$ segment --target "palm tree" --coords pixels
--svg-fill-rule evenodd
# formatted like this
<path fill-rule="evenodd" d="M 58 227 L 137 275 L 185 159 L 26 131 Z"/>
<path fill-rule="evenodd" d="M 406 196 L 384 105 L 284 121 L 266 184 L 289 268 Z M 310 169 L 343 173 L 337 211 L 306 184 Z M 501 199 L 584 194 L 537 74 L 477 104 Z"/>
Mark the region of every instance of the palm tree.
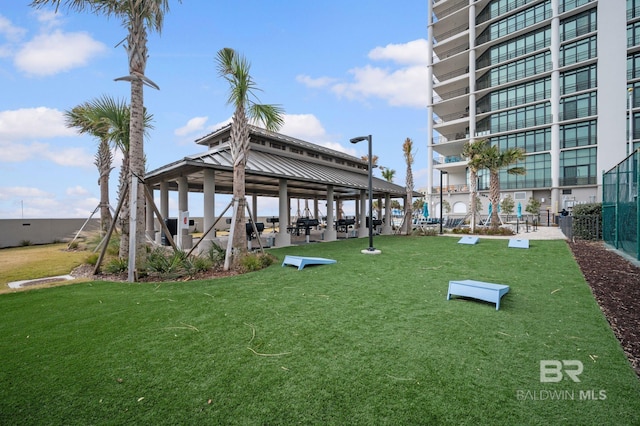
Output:
<path fill-rule="evenodd" d="M 93 13 L 121 19 L 123 26 L 127 28 L 128 33 L 124 47 L 127 52 L 129 65 L 129 75 L 115 80 L 129 81 L 131 85 L 129 166 L 131 187 L 136 183 L 136 191 L 131 191 L 132 196 L 137 194 L 136 202 L 132 204 L 137 206 L 135 213 L 135 233 L 131 237 L 135 238 L 136 265 L 129 265 L 129 280 L 135 279 L 134 272 L 143 260 L 144 253 L 145 231 L 144 227 L 145 219 L 144 187 L 140 181 L 144 176 L 144 116 L 143 83 L 157 89 L 159 87 L 144 75 L 148 56 L 147 43 L 147 28 L 161 32 L 165 13 L 169 11 L 169 0 L 32 0 L 31 6 L 40 7 L 47 5 L 55 5 L 57 9 L 62 3 L 69 9 L 81 12 L 88 10 Z"/>
<path fill-rule="evenodd" d="M 412 227 L 411 225 L 412 211 L 413 189 L 414 185 L 412 171 L 411 167 L 414 161 L 413 152 L 413 142 L 410 138 L 406 138 L 402 147 L 405 160 L 407 166 L 406 177 L 406 190 L 405 213 L 405 228 L 407 235 L 411 233 Z"/>
<path fill-rule="evenodd" d="M 125 100 L 115 100 L 107 95 L 82 104 L 65 113 L 68 127 L 78 127 L 82 133 L 88 133 L 100 138 L 99 152 L 96 156 L 96 161 L 101 160 L 100 170 L 101 204 L 110 213 L 108 208 L 109 202 L 108 187 L 112 156 L 111 151 L 111 144 L 123 153 L 122 167 L 120 168 L 118 198 L 126 197 L 123 190 L 129 175 L 130 119 L 130 109 Z M 119 217 L 122 233 L 119 257 L 124 258 L 128 257 L 129 218 L 128 199 L 124 198 Z M 148 129 L 152 129 L 152 116 L 145 111 L 144 116 L 144 128 L 146 133 Z M 106 161 L 108 157 L 108 167 Z"/>
<path fill-rule="evenodd" d="M 469 209 L 471 213 L 471 221 L 470 225 L 471 229 L 471 233 L 475 233 L 476 221 L 476 211 L 475 207 L 477 203 L 477 189 L 478 171 L 484 168 L 484 156 L 489 146 L 488 141 L 483 139 L 484 140 L 470 141 L 466 142 L 462 151 L 462 156 L 467 158 L 469 171 L 469 184 L 470 192 Z"/>
<path fill-rule="evenodd" d="M 112 219 L 111 213 L 109 207 L 109 178 L 112 168 L 113 157 L 110 146 L 109 139 L 109 134 L 110 126 L 104 115 L 100 113 L 98 109 L 104 98 L 82 104 L 75 107 L 69 111 L 65 111 L 66 123 L 67 127 L 73 127 L 78 129 L 79 133 L 84 134 L 89 134 L 99 139 L 98 151 L 95 156 L 94 164 L 97 166 L 99 174 L 98 184 L 100 187 L 100 206 L 101 228 L 103 234 L 110 228 Z"/>
<path fill-rule="evenodd" d="M 250 64 L 246 58 L 230 48 L 222 48 L 217 54 L 216 58 L 218 74 L 229 83 L 229 96 L 226 103 L 232 105 L 235 109 L 232 119 L 230 140 L 229 144 L 234 168 L 233 185 L 233 197 L 238 207 L 234 209 L 235 225 L 233 232 L 233 238 L 228 241 L 235 259 L 235 254 L 242 254 L 246 252 L 245 227 L 245 171 L 250 145 L 249 120 L 260 122 L 270 131 L 277 131 L 284 122 L 284 111 L 280 106 L 269 104 L 258 104 L 254 91 L 259 90 L 250 74 Z"/>
<path fill-rule="evenodd" d="M 498 214 L 498 208 L 500 192 L 499 172 L 500 170 L 520 161 L 524 158 L 524 151 L 519 148 L 511 148 L 501 151 L 497 145 L 493 145 L 486 150 L 483 157 L 484 167 L 488 169 L 490 173 L 490 192 L 489 199 L 492 206 L 491 223 L 492 228 L 497 229 L 500 224 Z M 507 174 L 513 174 L 522 175 L 526 173 L 525 167 L 513 167 L 507 169 Z"/>
<path fill-rule="evenodd" d="M 396 172 L 394 169 L 384 168 L 381 167 L 381 174 L 384 179 L 388 182 L 392 182 Z"/>

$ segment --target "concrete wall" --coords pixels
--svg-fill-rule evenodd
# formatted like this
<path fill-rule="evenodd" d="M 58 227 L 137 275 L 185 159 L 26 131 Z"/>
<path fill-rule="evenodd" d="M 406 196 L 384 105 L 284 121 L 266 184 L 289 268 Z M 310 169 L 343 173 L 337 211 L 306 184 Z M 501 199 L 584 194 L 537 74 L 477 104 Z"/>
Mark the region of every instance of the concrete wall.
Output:
<path fill-rule="evenodd" d="M 56 241 L 71 241 L 87 219 L 0 219 L 0 248 L 22 246 L 27 242 L 30 244 L 45 244 L 52 243 Z M 100 224 L 99 219 L 93 219 L 85 226 L 84 231 L 95 231 L 99 229 Z"/>

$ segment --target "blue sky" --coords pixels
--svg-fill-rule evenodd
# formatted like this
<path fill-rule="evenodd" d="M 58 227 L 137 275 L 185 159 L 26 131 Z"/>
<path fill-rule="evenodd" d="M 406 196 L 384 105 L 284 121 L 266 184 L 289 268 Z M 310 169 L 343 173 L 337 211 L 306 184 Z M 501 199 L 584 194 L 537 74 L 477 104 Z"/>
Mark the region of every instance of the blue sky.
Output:
<path fill-rule="evenodd" d="M 285 125 L 279 132 L 361 157 L 367 153 L 366 143 L 350 145 L 349 138 L 372 133 L 374 154 L 379 156 L 379 165 L 397 170 L 394 182 L 404 186 L 406 169 L 401 147 L 407 136 L 413 139 L 415 145 L 413 172 L 416 190 L 426 186 L 427 173 L 426 52 L 426 1 L 411 0 L 242 1 L 184 0 L 181 4 L 173 0 L 161 34 L 149 33 L 147 76 L 161 87 L 159 91 L 145 87 L 145 105 L 154 118 L 153 128 L 145 142 L 148 171 L 204 150 L 193 142 L 228 122 L 234 110 L 226 104 L 228 84 L 216 75 L 214 57 L 219 48 L 230 47 L 245 55 L 251 63 L 251 73 L 260 90 L 260 102 L 280 104 L 286 111 Z M 127 36 L 119 20 L 61 9 L 32 9 L 28 0 L 11 0 L 0 7 L 0 219 L 87 217 L 99 203 L 98 173 L 93 163 L 98 141 L 66 127 L 63 112 L 105 94 L 128 102 L 130 85 L 113 79 L 128 74 L 127 56 L 120 42 Z M 117 205 L 116 188 L 121 156 L 118 152 L 111 177 L 111 205 Z M 275 214 L 276 200 L 260 200 L 259 215 Z M 203 214 L 196 195 L 189 199 L 191 216 Z M 170 215 L 177 216 L 177 194 L 171 194 Z M 219 210 L 229 201 L 216 197 Z"/>

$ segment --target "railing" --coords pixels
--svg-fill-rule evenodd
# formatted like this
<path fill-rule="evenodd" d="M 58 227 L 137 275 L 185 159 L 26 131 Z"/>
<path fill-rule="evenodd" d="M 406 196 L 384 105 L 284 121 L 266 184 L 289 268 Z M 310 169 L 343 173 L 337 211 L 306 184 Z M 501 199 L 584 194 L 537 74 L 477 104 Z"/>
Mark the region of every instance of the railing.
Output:
<path fill-rule="evenodd" d="M 559 13 L 563 13 L 564 12 L 594 1 L 595 0 L 566 0 L 561 4 L 559 6 Z"/>
<path fill-rule="evenodd" d="M 597 87 L 597 78 L 592 78 L 587 81 L 575 82 L 577 83 L 562 85 L 561 95 L 568 94 L 574 92 L 586 90 Z"/>
<path fill-rule="evenodd" d="M 551 18 L 552 14 L 550 10 L 544 10 L 533 16 L 523 21 L 517 21 L 507 27 L 505 32 L 494 36 L 491 31 L 491 26 L 484 31 L 477 39 L 477 44 L 480 45 L 500 38 L 523 29 L 527 27 L 538 23 Z"/>
<path fill-rule="evenodd" d="M 448 80 L 465 74 L 468 73 L 468 68 L 463 67 L 452 71 L 448 73 L 441 75 L 436 76 L 439 82 L 443 82 Z"/>
<path fill-rule="evenodd" d="M 450 30 L 438 35 L 434 35 L 435 40 L 445 40 L 450 37 L 457 34 L 465 31 L 468 30 L 468 24 L 464 24 L 457 27 L 451 30 Z"/>
<path fill-rule="evenodd" d="M 469 47 L 466 43 L 462 45 L 457 47 L 446 51 L 439 54 L 438 56 L 441 60 L 465 51 L 469 49 Z"/>
<path fill-rule="evenodd" d="M 602 219 L 601 215 L 581 215 L 577 216 L 560 216 L 558 219 L 560 229 L 567 238 L 571 240 L 575 238 L 587 240 L 598 240 L 602 239 Z"/>
<path fill-rule="evenodd" d="M 516 9 L 522 6 L 536 0 L 519 0 L 510 2 L 492 13 L 488 7 L 477 17 L 476 24 L 477 25 L 492 19 L 512 10 Z"/>
<path fill-rule="evenodd" d="M 438 19 L 441 20 L 445 18 L 447 16 L 461 9 L 461 8 L 465 8 L 469 5 L 467 0 L 463 0 L 438 13 Z"/>
<path fill-rule="evenodd" d="M 588 106 L 590 107 L 581 108 L 574 110 L 564 112 L 560 112 L 559 117 L 559 121 L 569 120 L 587 117 L 597 114 L 597 106 Z"/>
<path fill-rule="evenodd" d="M 549 46 L 550 39 L 546 39 L 533 44 L 534 45 L 525 46 L 503 54 L 495 58 L 491 58 L 490 52 L 483 54 L 481 58 L 477 62 L 477 68 L 483 68 L 490 65 L 495 64 L 533 52 Z"/>
<path fill-rule="evenodd" d="M 563 56 L 560 61 L 560 67 L 573 64 L 588 60 L 593 58 L 597 56 L 597 49 L 593 46 L 589 51 L 585 52 L 576 53 Z"/>
<path fill-rule="evenodd" d="M 440 94 L 438 94 L 441 99 L 442 100 L 446 100 L 450 99 L 470 93 L 469 92 L 469 87 L 465 87 L 457 90 L 447 92 Z"/>
<path fill-rule="evenodd" d="M 561 41 L 565 41 L 596 31 L 596 22 L 585 24 L 578 27 L 574 30 L 566 31 L 562 34 Z"/>

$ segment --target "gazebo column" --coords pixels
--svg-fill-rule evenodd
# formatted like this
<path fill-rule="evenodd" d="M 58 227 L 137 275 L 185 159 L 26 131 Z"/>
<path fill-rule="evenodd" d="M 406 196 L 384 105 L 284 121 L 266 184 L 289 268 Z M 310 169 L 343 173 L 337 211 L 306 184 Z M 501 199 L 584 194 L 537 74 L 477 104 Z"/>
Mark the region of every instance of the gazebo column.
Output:
<path fill-rule="evenodd" d="M 393 230 L 392 225 L 392 218 L 391 211 L 392 213 L 391 202 L 391 198 L 390 194 L 385 194 L 384 213 L 384 222 L 382 230 L 382 234 L 388 235 L 392 234 Z"/>
<path fill-rule="evenodd" d="M 291 236 L 287 232 L 287 228 L 289 225 L 289 202 L 287 190 L 287 179 L 279 179 L 279 231 L 276 237 L 276 246 L 279 247 L 291 246 Z"/>
<path fill-rule="evenodd" d="M 257 207 L 258 209 L 258 204 L 257 195 L 252 195 L 252 204 L 251 208 L 252 220 L 255 222 L 257 222 L 258 218 Z"/>
<path fill-rule="evenodd" d="M 168 182 L 162 181 L 160 184 L 160 206 L 159 208 L 162 218 L 158 218 L 158 221 L 163 221 L 168 218 L 169 212 L 169 187 Z M 157 241 L 159 244 L 161 243 L 162 231 L 157 233 Z M 163 226 L 159 225 L 161 230 Z"/>
<path fill-rule="evenodd" d="M 204 169 L 203 190 L 203 211 L 204 213 L 203 232 L 205 232 L 213 226 L 215 219 L 215 171 L 212 169 Z M 212 242 L 220 243 L 216 237 L 215 231 L 211 230 L 204 238 L 203 242 L 198 247 L 200 253 L 208 251 Z"/>
<path fill-rule="evenodd" d="M 151 240 L 151 241 L 155 241 L 155 236 L 156 232 L 154 224 L 154 212 L 152 207 L 149 201 L 145 197 L 146 213 L 146 232 L 147 238 Z M 150 185 L 146 185 L 147 188 L 152 195 L 153 199 L 153 189 Z"/>
<path fill-rule="evenodd" d="M 360 223 L 358 235 L 360 237 L 368 237 L 368 230 L 366 225 L 367 213 L 367 198 L 365 190 L 360 190 L 360 207 L 359 211 Z"/>
<path fill-rule="evenodd" d="M 180 217 L 180 213 L 188 211 L 188 180 L 186 176 L 180 176 L 178 179 L 178 211 L 179 209 L 178 220 Z M 188 233 L 188 229 L 182 229 L 179 222 L 177 232 L 181 234 L 182 246 L 179 248 L 184 249 L 188 249 L 192 247 L 192 242 L 191 237 Z"/>
<path fill-rule="evenodd" d="M 334 204 L 334 188 L 331 184 L 327 188 L 327 192 L 326 223 L 326 227 L 324 231 L 324 241 L 335 241 L 337 238 L 337 232 L 334 227 L 334 212 L 333 208 Z"/>

